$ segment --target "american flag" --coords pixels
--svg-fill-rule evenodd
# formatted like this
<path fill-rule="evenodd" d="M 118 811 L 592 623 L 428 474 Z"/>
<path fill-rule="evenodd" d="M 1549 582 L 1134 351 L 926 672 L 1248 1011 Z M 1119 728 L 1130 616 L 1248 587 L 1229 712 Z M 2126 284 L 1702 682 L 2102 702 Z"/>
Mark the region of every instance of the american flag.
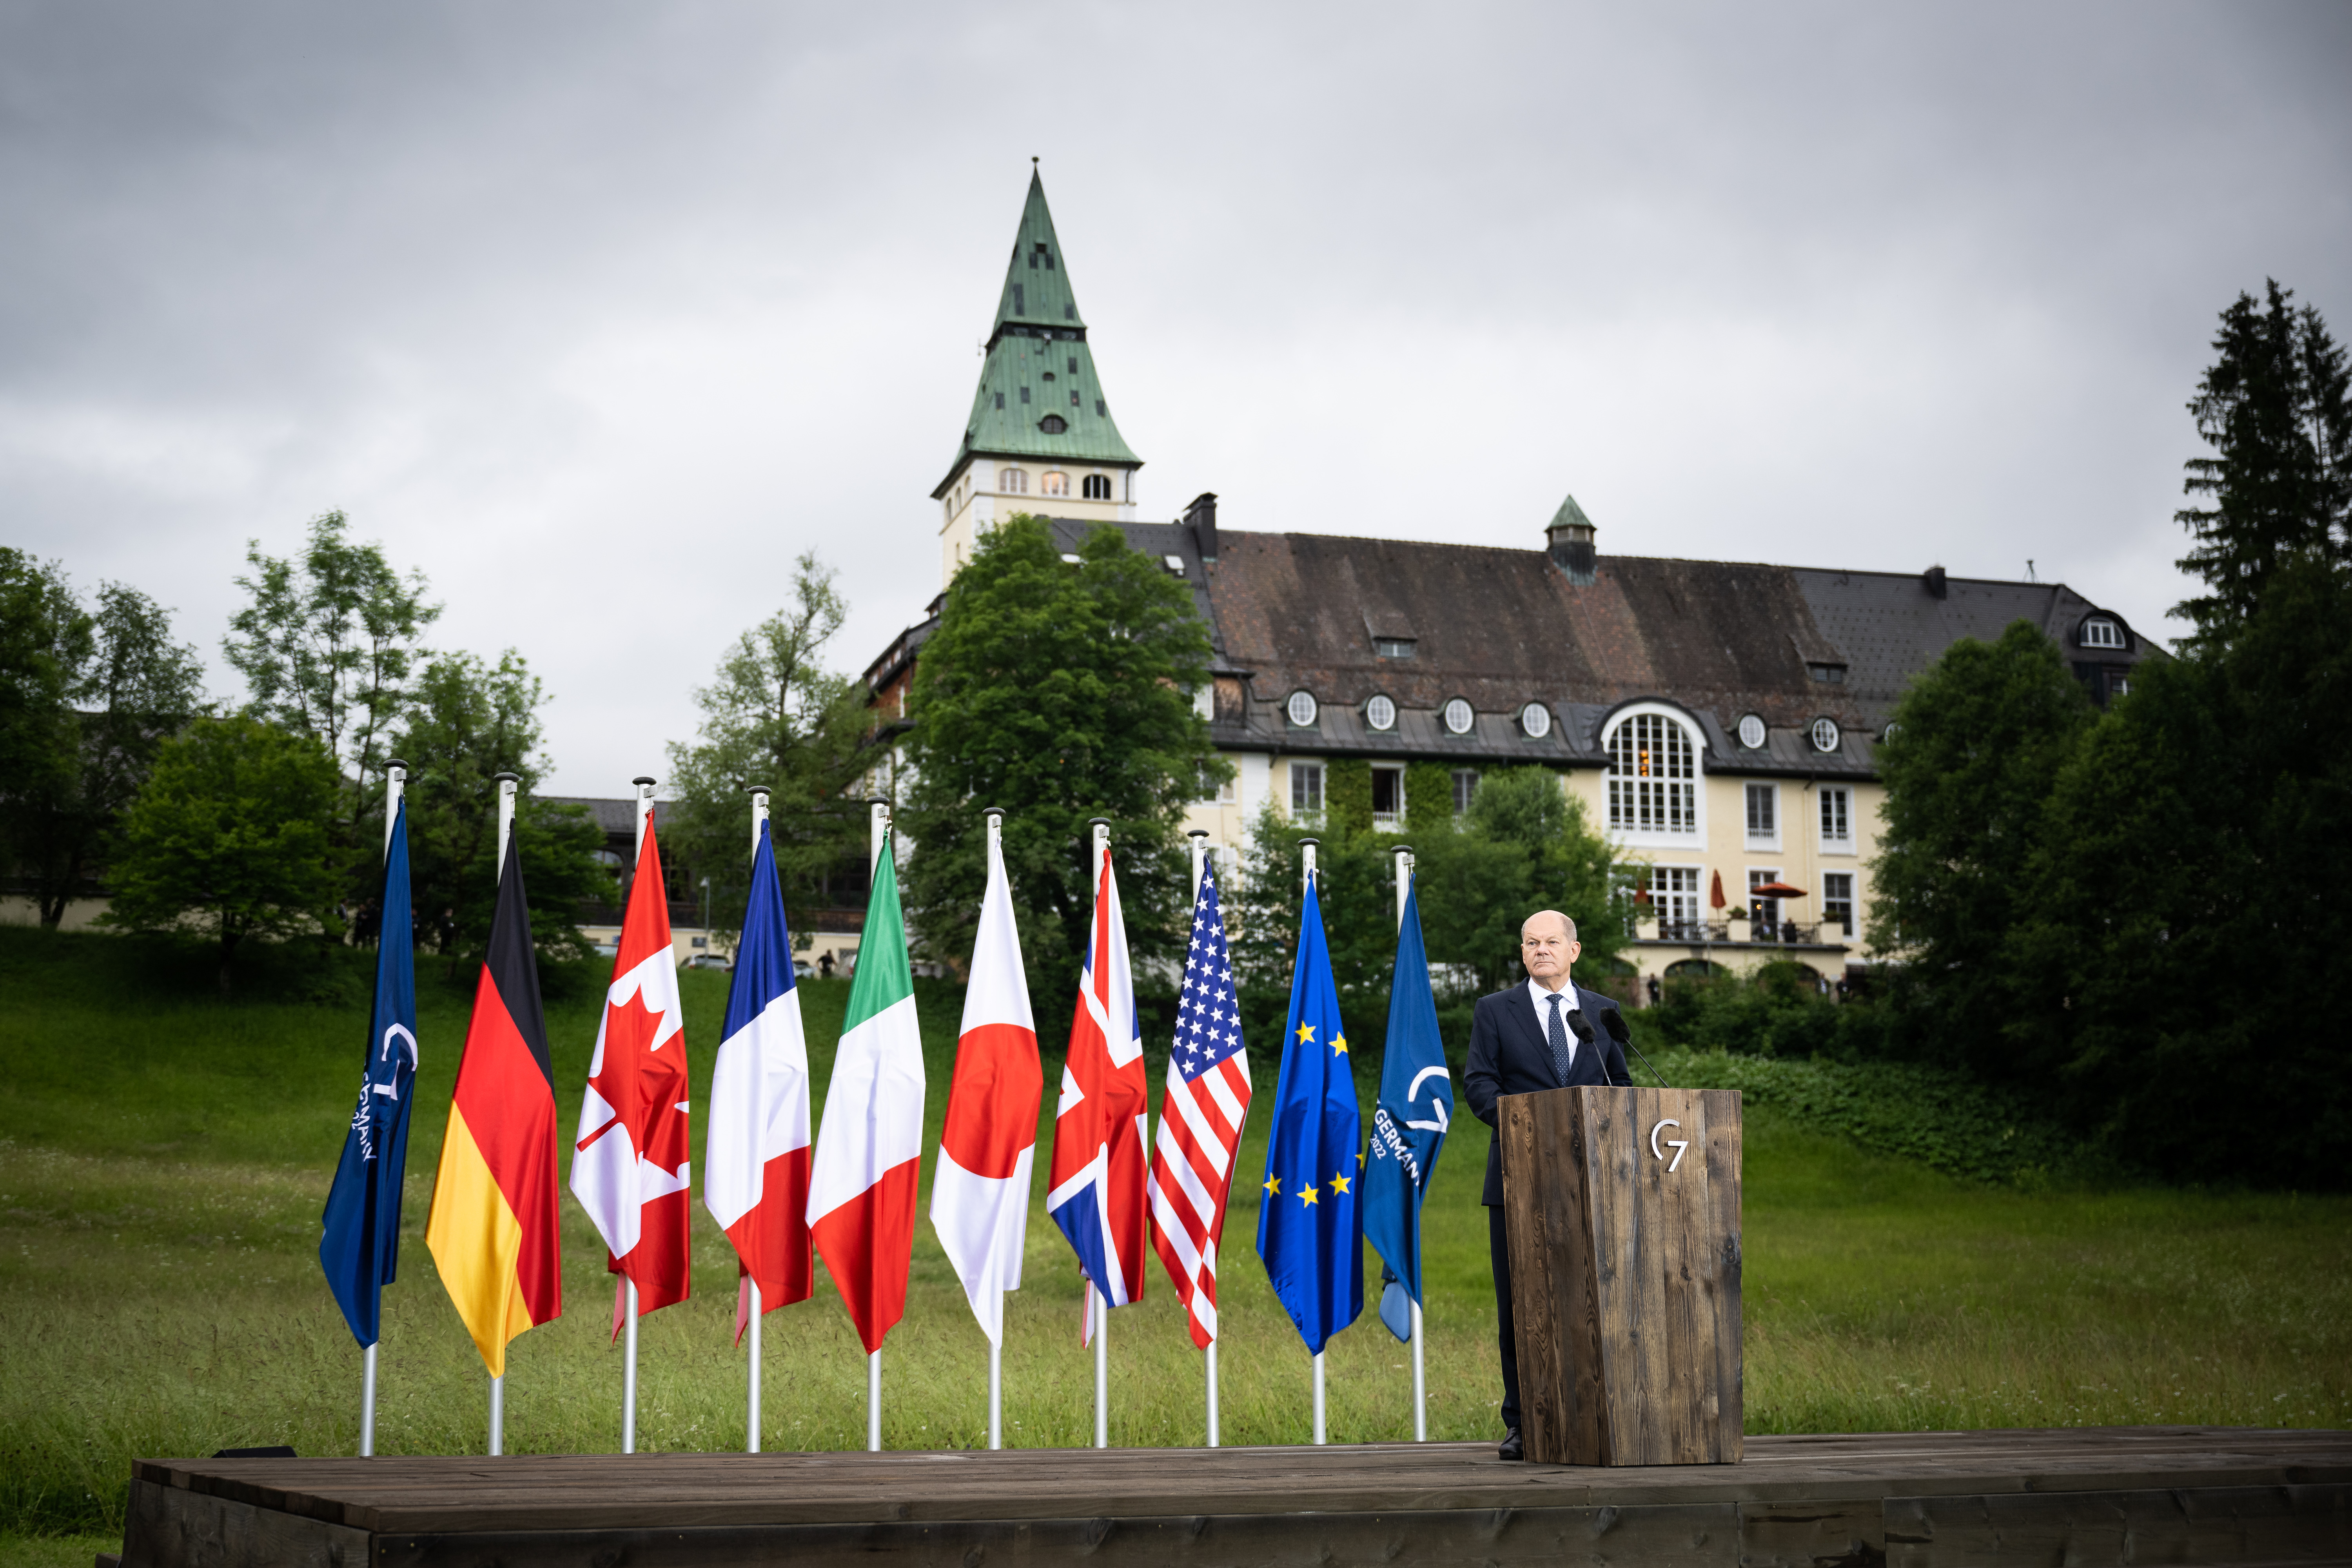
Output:
<path fill-rule="evenodd" d="M 1154 1152 L 1146 1184 L 1155 1247 L 1188 1310 L 1192 1338 L 1203 1349 L 1217 1337 L 1215 1268 L 1234 1165 L 1251 1094 L 1235 984 L 1211 861 L 1204 866 L 1197 894 L 1193 924 Z"/>

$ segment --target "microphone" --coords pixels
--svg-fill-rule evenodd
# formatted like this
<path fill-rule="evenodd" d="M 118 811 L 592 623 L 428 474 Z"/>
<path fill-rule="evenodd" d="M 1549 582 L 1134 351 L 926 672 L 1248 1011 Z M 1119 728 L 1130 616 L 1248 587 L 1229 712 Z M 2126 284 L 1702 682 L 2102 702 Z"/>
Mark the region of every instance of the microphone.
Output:
<path fill-rule="evenodd" d="M 1604 1023 L 1612 1039 L 1622 1047 L 1632 1049 L 1658 1080 L 1660 1087 L 1666 1087 L 1664 1079 L 1632 1040 L 1629 1027 L 1623 1018 L 1621 1011 L 1613 1009 L 1604 1016 Z"/>
<path fill-rule="evenodd" d="M 1593 1047 L 1596 1037 L 1594 1029 L 1581 1009 L 1578 1008 L 1566 1014 L 1570 1027 L 1580 1046 L 1589 1048 Z M 1603 1087 L 1614 1087 L 1610 1081 L 1605 1055 L 1598 1056 Z"/>

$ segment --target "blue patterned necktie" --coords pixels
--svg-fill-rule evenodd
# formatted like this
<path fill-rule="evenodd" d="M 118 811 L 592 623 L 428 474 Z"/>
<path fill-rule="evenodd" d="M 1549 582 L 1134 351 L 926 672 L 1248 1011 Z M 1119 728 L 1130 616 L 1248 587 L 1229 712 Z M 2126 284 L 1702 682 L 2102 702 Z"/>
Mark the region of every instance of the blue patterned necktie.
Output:
<path fill-rule="evenodd" d="M 1563 1087 L 1568 1083 L 1571 1059 L 1571 1049 L 1562 1011 L 1563 994 L 1553 992 L 1549 996 L 1550 1010 L 1549 1037 L 1557 1076 Z"/>

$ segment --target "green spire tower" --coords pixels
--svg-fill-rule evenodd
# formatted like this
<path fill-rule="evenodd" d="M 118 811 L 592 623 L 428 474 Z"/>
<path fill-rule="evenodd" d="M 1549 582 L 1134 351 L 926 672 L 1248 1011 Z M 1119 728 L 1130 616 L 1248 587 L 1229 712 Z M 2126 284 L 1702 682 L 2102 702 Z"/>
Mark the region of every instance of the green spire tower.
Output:
<path fill-rule="evenodd" d="M 980 533 L 1016 512 L 1103 521 L 1129 521 L 1135 517 L 1135 472 L 1142 464 L 1118 433 L 1092 359 L 1087 335 L 1038 174 L 1034 169 L 966 430 L 946 476 L 931 494 L 942 505 L 942 583 L 953 578 Z"/>

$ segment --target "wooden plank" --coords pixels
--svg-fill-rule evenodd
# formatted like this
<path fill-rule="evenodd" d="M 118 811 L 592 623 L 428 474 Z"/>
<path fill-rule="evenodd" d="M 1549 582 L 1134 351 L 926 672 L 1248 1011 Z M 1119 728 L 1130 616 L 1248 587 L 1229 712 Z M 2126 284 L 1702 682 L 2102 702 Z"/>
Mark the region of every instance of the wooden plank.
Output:
<path fill-rule="evenodd" d="M 1658 1280 L 1659 1322 L 1664 1329 L 1665 1380 L 1663 1394 L 1661 1462 L 1681 1464 L 1709 1463 L 1717 1461 L 1712 1301 L 1706 1289 L 1708 1220 L 1707 1174 L 1703 1159 L 1691 1159 L 1691 1149 L 1705 1149 L 1704 1107 L 1696 1090 L 1657 1091 L 1656 1110 L 1673 1110 L 1685 1148 L 1646 1163 L 1645 1225 Z"/>
<path fill-rule="evenodd" d="M 1878 1568 L 1887 1557 L 1883 1500 L 1803 1500 L 1739 1504 L 1742 1568 Z"/>
<path fill-rule="evenodd" d="M 140 1482 L 239 1501 L 276 1495 L 292 1510 L 360 1529 L 421 1532 L 601 1526 L 691 1527 L 1048 1517 L 1082 1496 L 1090 1513 L 1109 1517 L 1254 1514 L 1311 1510 L 1337 1512 L 1876 1500 L 1885 1497 L 2352 1483 L 2352 1433 L 2179 1428 L 1759 1436 L 1739 1466 L 1600 1468 L 1499 1463 L 1490 1444 L 1370 1445 L 1312 1448 L 723 1455 L 141 1461 Z"/>
<path fill-rule="evenodd" d="M 2352 1486 L 2334 1485 L 1890 1498 L 1885 1504 L 1889 1568 L 1974 1568 L 2029 1563 L 2063 1563 L 2071 1568 L 2164 1563 L 2205 1564 L 2341 1563 L 2352 1560 Z"/>
<path fill-rule="evenodd" d="M 1606 1094 L 1569 1090 L 1581 1100 L 1591 1172 L 1591 1221 L 1600 1326 L 1601 1374 L 1612 1439 L 1606 1462 L 1615 1466 L 1648 1464 L 1654 1458 L 1647 1415 L 1646 1291 L 1638 1229 L 1640 1185 L 1627 1131 L 1633 1121 L 1621 1098 L 1626 1091 Z"/>
<path fill-rule="evenodd" d="M 1737 1090 L 1706 1090 L 1699 1092 L 1706 1124 L 1705 1152 L 1708 1189 L 1706 1232 L 1712 1252 L 1705 1278 L 1710 1302 L 1717 1426 L 1712 1456 L 1717 1462 L 1738 1463 L 1744 1457 L 1743 1243 L 1742 1101 Z"/>
<path fill-rule="evenodd" d="M 346 1527 L 191 1490 L 134 1479 L 130 1489 L 122 1561 L 130 1568 L 235 1568 L 247 1564 L 268 1564 L 275 1568 L 355 1568 L 367 1562 L 368 1535 Z"/>
<path fill-rule="evenodd" d="M 1733 1568 L 1739 1563 L 1739 1521 L 1734 1505 L 1459 1511 L 1109 1518 L 673 1531 L 640 1530 L 383 1536 L 376 1541 L 376 1568 L 557 1568 L 590 1562 L 625 1562 L 632 1568 L 702 1568 L 710 1563 L 790 1563 L 796 1568 L 867 1568 L 882 1558 L 904 1568 L 964 1568 L 1083 1563 L 1092 1568 L 1294 1568 L 1300 1563 L 1381 1563 L 1387 1568 L 1454 1568 L 1465 1562 L 1548 1568 L 1563 1562 Z"/>

